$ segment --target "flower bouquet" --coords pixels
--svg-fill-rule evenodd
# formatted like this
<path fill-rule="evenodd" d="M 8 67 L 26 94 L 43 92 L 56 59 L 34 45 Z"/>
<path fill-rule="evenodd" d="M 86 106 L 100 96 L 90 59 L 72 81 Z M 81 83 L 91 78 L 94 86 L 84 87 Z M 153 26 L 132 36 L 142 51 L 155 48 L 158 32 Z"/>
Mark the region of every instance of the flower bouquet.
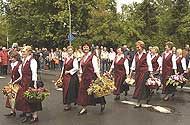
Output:
<path fill-rule="evenodd" d="M 147 86 L 151 89 L 156 89 L 161 86 L 161 82 L 159 78 L 149 78 L 145 84 Z"/>
<path fill-rule="evenodd" d="M 2 90 L 3 94 L 7 96 L 10 96 L 11 94 L 12 98 L 15 98 L 17 93 L 20 88 L 20 85 L 16 84 L 13 84 L 9 83 L 8 85 L 4 86 L 4 88 Z"/>
<path fill-rule="evenodd" d="M 36 89 L 28 87 L 30 88 L 25 92 L 24 91 L 24 96 L 26 100 L 30 103 L 38 103 L 43 101 L 46 97 L 50 95 L 49 91 L 48 90 L 44 88 L 40 88 Z"/>
<path fill-rule="evenodd" d="M 7 96 L 7 98 L 12 109 L 14 109 L 15 105 L 16 98 L 19 88 L 20 90 L 20 85 L 16 84 L 9 83 L 8 85 L 4 86 L 4 89 L 3 87 L 2 91 L 5 96 Z"/>
<path fill-rule="evenodd" d="M 60 87 L 58 88 L 62 88 L 63 84 L 62 79 L 60 78 L 55 82 L 55 86 Z"/>
<path fill-rule="evenodd" d="M 177 86 L 188 81 L 183 75 L 183 74 L 179 75 L 171 75 L 166 83 L 166 86 L 170 85 L 175 86 Z"/>
<path fill-rule="evenodd" d="M 105 76 L 104 77 L 103 75 L 102 80 L 98 79 L 92 81 L 88 89 L 87 90 L 88 95 L 94 95 L 95 98 L 96 96 L 96 98 L 110 95 L 116 88 L 114 85 L 114 81 Z"/>

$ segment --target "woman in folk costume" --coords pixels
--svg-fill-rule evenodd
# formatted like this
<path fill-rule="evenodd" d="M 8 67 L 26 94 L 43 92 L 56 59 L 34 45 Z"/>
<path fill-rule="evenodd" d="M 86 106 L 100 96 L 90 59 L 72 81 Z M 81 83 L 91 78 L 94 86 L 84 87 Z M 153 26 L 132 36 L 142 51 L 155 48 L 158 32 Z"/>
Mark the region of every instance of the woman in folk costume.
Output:
<path fill-rule="evenodd" d="M 178 75 L 182 75 L 182 73 L 185 77 L 185 73 L 187 73 L 186 59 L 182 56 L 182 49 L 177 49 L 176 54 L 177 57 L 176 58 L 177 72 Z M 169 94 L 171 94 L 173 98 L 173 95 L 174 97 L 176 90 L 177 92 L 176 87 L 177 86 L 170 85 L 172 86 L 167 86 L 166 89 L 166 94 L 167 94 L 165 98 L 164 99 L 164 100 L 168 100 L 169 98 Z M 182 83 L 182 87 L 184 84 L 186 83 Z"/>
<path fill-rule="evenodd" d="M 91 81 L 96 79 L 97 78 L 101 79 L 99 71 L 98 63 L 97 58 L 94 54 L 90 52 L 90 50 L 91 46 L 87 43 L 85 43 L 82 45 L 82 49 L 84 53 L 84 55 L 81 59 L 80 64 L 80 74 L 79 78 L 80 80 L 80 84 L 78 96 L 77 103 L 82 106 L 82 108 L 79 113 L 79 115 L 82 115 L 87 113 L 87 107 L 88 105 L 92 105 L 101 104 L 101 112 L 103 112 L 104 111 L 106 102 L 104 97 L 96 98 L 92 95 L 88 95 L 87 90 L 89 87 L 91 83 Z"/>
<path fill-rule="evenodd" d="M 42 107 L 41 102 L 37 103 L 30 103 L 26 101 L 24 96 L 24 92 L 28 90 L 29 87 L 32 87 L 37 89 L 37 82 L 36 84 L 37 78 L 37 61 L 32 57 L 31 52 L 32 54 L 32 50 L 31 46 L 25 46 L 22 51 L 23 61 L 21 69 L 22 76 L 21 81 L 21 88 L 18 92 L 17 96 L 17 100 L 16 101 L 20 103 L 16 103 L 16 109 L 20 111 L 21 111 L 26 114 L 23 120 L 22 119 L 22 123 L 28 122 L 31 123 L 37 122 L 39 121 L 38 117 L 37 112 L 38 111 L 42 110 Z"/>
<path fill-rule="evenodd" d="M 124 58 L 123 50 L 121 47 L 117 49 L 117 55 L 114 60 L 110 69 L 109 74 L 113 71 L 114 71 L 114 81 L 116 88 L 116 89 L 113 93 L 115 96 L 116 94 L 115 100 L 119 100 L 120 98 L 120 92 L 121 94 L 124 90 L 125 92 L 125 96 L 127 96 L 127 91 L 129 90 L 129 86 L 127 84 L 123 84 L 129 73 L 129 68 L 128 59 L 126 58 Z"/>
<path fill-rule="evenodd" d="M 62 70 L 60 77 L 62 79 L 63 85 L 63 103 L 66 105 L 64 109 L 66 111 L 71 110 L 71 103 L 76 103 L 77 98 L 78 94 L 79 81 L 77 73 L 78 69 L 78 64 L 77 57 L 76 59 L 73 55 L 73 48 L 72 46 L 68 46 L 67 49 L 68 56 L 65 59 Z"/>
<path fill-rule="evenodd" d="M 134 57 L 132 64 L 130 76 L 131 77 L 133 71 L 135 71 L 135 83 L 136 81 L 135 90 L 133 96 L 133 98 L 137 99 L 137 103 L 134 108 L 138 108 L 141 107 L 141 100 L 146 99 L 144 100 L 148 101 L 150 95 L 150 91 L 148 87 L 144 85 L 149 77 L 153 78 L 153 72 L 151 60 L 151 56 L 150 53 L 147 53 L 144 48 L 145 48 L 145 45 L 143 41 L 137 41 L 135 45 L 136 45 L 137 52 Z"/>
<path fill-rule="evenodd" d="M 21 61 L 19 53 L 15 51 L 14 51 L 10 53 L 11 69 L 11 81 L 9 83 L 14 85 L 15 84 L 19 84 L 21 83 L 17 81 L 20 81 L 21 72 L 18 71 L 20 71 L 19 68 L 21 68 Z M 8 117 L 15 116 L 16 116 L 15 108 L 15 103 L 17 102 L 13 102 L 14 104 L 9 104 L 12 103 L 8 100 L 10 100 L 8 96 L 7 98 L 6 105 L 7 108 L 11 108 L 11 113 L 9 114 L 4 115 Z"/>
<path fill-rule="evenodd" d="M 159 48 L 158 46 L 153 46 L 151 49 L 151 59 L 153 71 L 153 74 L 155 78 L 159 78 L 160 80 L 160 75 L 159 72 L 160 74 L 160 69 L 162 65 L 162 59 L 160 55 L 158 54 Z M 151 94 L 150 99 L 151 97 L 154 92 L 152 88 L 150 94 L 150 96 Z M 159 89 L 159 85 L 156 90 L 157 92 Z"/>
<path fill-rule="evenodd" d="M 151 53 L 151 59 L 153 70 L 153 74 L 155 74 L 155 75 L 159 74 L 160 69 L 162 65 L 162 59 L 158 53 L 159 49 L 159 47 L 155 46 L 153 48 L 152 46 Z"/>
<path fill-rule="evenodd" d="M 161 76 L 162 80 L 161 83 L 162 81 L 163 86 L 162 93 L 165 94 L 166 94 L 164 98 L 164 100 L 168 100 L 168 96 L 169 92 L 168 94 L 169 91 L 166 92 L 166 82 L 169 76 L 175 73 L 176 75 L 177 73 L 176 59 L 176 55 L 172 53 L 172 51 L 173 43 L 171 42 L 166 42 L 165 47 L 165 51 L 162 55 L 162 67 L 160 71 Z"/>

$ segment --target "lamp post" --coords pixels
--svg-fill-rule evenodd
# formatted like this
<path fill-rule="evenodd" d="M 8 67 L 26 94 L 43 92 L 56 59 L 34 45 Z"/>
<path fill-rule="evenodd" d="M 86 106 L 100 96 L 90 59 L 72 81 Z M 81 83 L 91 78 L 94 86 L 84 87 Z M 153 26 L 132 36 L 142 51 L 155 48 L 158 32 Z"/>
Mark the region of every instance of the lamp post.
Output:
<path fill-rule="evenodd" d="M 70 4 L 70 0 L 68 0 L 68 4 L 69 14 L 69 33 L 70 35 L 72 31 L 71 30 L 71 11 Z M 71 40 L 69 40 L 69 44 L 71 47 Z"/>

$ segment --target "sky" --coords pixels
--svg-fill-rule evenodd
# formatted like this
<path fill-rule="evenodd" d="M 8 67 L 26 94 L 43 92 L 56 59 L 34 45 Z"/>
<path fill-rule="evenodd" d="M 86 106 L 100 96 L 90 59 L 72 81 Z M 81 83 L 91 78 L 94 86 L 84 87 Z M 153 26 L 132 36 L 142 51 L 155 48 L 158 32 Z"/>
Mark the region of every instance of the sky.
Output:
<path fill-rule="evenodd" d="M 121 12 L 121 8 L 123 4 L 130 4 L 134 2 L 142 2 L 142 0 L 116 0 L 117 2 L 117 12 Z"/>

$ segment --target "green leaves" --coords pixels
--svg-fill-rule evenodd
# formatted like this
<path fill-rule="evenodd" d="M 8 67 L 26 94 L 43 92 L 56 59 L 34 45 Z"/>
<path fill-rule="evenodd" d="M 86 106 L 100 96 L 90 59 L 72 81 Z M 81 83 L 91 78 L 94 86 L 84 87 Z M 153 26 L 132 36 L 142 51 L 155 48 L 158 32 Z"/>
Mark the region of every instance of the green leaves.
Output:
<path fill-rule="evenodd" d="M 116 13 L 116 0 L 70 0 L 71 13 L 72 17 L 72 32 L 76 32 L 74 42 L 73 40 L 72 45 L 77 46 L 86 41 L 91 43 L 107 45 L 108 46 L 119 46 L 122 44 L 127 44 L 130 46 L 134 46 L 134 42 L 140 39 L 144 41 L 148 47 L 148 45 L 156 45 L 163 47 L 165 40 L 172 40 L 177 47 L 182 47 L 186 44 L 190 43 L 190 0 L 177 0 L 173 1 L 169 0 L 145 0 L 141 3 L 133 3 L 129 5 L 123 5 L 122 9 L 122 13 Z M 31 44 L 34 46 L 43 47 L 62 47 L 68 45 L 67 35 L 69 34 L 69 19 L 68 0 L 8 0 L 8 4 L 3 4 L 3 0 L 0 0 L 1 11 L 0 12 L 0 42 L 2 45 L 6 45 L 7 34 L 11 43 L 15 42 Z"/>

